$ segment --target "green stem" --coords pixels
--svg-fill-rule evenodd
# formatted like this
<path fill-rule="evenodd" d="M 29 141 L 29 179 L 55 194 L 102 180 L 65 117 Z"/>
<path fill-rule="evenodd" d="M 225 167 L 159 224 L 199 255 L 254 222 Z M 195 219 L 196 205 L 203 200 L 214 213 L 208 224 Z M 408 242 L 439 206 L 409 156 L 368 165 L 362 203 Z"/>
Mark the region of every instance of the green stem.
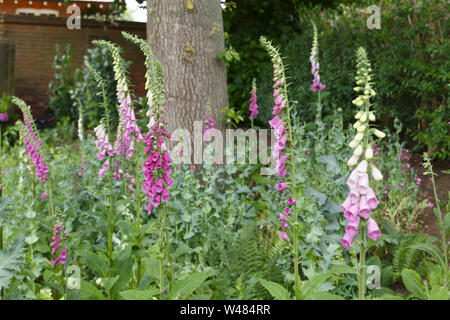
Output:
<path fill-rule="evenodd" d="M 296 184 L 295 165 L 293 147 L 292 129 L 291 124 L 290 111 L 290 107 L 288 97 L 286 80 L 284 82 L 284 89 L 286 101 L 286 105 L 287 115 L 290 146 L 291 178 L 292 179 L 291 184 L 292 195 L 294 200 L 297 201 Z M 300 300 L 299 279 L 299 266 L 298 259 L 299 261 L 298 250 L 298 219 L 296 207 L 295 206 L 293 211 L 294 221 L 294 253 L 293 251 L 294 259 L 294 265 L 295 287 L 295 294 L 296 300 Z M 284 67 L 282 67 L 283 77 L 282 79 L 286 79 L 285 75 Z M 302 192 L 300 188 L 300 195 Z"/>
<path fill-rule="evenodd" d="M 159 240 L 160 244 L 159 249 L 159 257 L 160 277 L 160 300 L 164 299 L 164 262 L 163 233 L 163 214 L 160 210 L 160 216 L 159 214 L 160 219 Z"/>
<path fill-rule="evenodd" d="M 437 213 L 436 214 L 439 224 L 442 242 L 444 261 L 444 266 L 445 268 L 444 272 L 445 276 L 445 285 L 447 284 L 448 278 L 448 244 L 446 238 L 446 231 L 444 227 L 440 205 L 440 201 L 437 194 L 437 191 L 435 182 L 434 175 L 431 163 L 427 157 L 428 162 L 430 167 L 431 178 L 433 189 L 436 205 L 436 209 Z"/>
<path fill-rule="evenodd" d="M 140 181 L 140 176 L 139 171 L 138 171 L 140 167 L 139 158 L 137 158 L 136 165 L 136 190 L 137 206 L 136 210 L 137 218 L 137 224 L 136 229 L 137 227 L 138 244 L 138 248 L 141 249 L 142 238 L 141 237 L 141 224 L 140 220 L 141 210 L 141 199 L 140 188 L 141 190 Z M 140 284 L 142 271 L 141 256 L 139 253 L 137 256 L 137 287 Z"/>
<path fill-rule="evenodd" d="M 165 234 L 166 248 L 166 252 L 168 261 L 169 271 L 170 277 L 168 282 L 169 290 L 170 292 L 171 286 L 171 282 L 173 278 L 173 270 L 172 261 L 170 253 L 170 243 L 169 238 L 168 227 L 169 226 L 165 225 Z M 164 209 L 165 215 L 164 219 L 166 223 L 168 220 L 167 207 L 166 205 Z"/>
<path fill-rule="evenodd" d="M 365 228 L 365 224 L 361 223 L 360 227 L 361 237 L 360 255 L 359 270 L 359 300 L 364 300 L 365 298 L 365 260 L 366 252 L 365 243 L 366 239 Z"/>
<path fill-rule="evenodd" d="M 112 174 L 110 174 L 109 185 L 109 201 L 110 203 L 108 215 L 108 240 L 107 244 L 108 256 L 108 277 L 111 277 L 111 271 L 112 251 L 113 251 L 112 244 L 112 236 L 113 230 L 112 230 L 113 208 L 113 203 L 112 180 Z M 108 291 L 108 301 L 109 299 L 110 301 L 111 297 L 110 291 Z"/>

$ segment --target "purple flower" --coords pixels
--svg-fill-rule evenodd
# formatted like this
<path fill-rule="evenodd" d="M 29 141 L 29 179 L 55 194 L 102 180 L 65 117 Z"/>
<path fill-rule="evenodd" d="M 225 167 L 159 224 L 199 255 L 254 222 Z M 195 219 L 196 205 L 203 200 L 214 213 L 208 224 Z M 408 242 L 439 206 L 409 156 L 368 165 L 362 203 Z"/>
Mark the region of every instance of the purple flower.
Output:
<path fill-rule="evenodd" d="M 250 114 L 249 118 L 252 119 L 256 117 L 258 113 L 257 97 L 256 92 L 256 85 L 254 85 L 251 92 L 250 104 L 249 108 L 250 112 Z"/>
<path fill-rule="evenodd" d="M 281 237 L 283 240 L 288 241 L 288 237 L 286 232 L 282 231 L 280 233 Z"/>
<path fill-rule="evenodd" d="M 64 238 L 68 236 L 68 235 L 64 230 L 63 226 L 58 222 L 55 225 L 52 239 L 54 240 L 50 245 L 52 246 L 52 250 L 51 248 L 52 255 L 57 253 L 62 246 L 61 243 L 62 239 L 61 236 Z M 53 265 L 55 265 L 58 263 L 64 264 L 66 263 L 67 253 L 67 248 L 63 247 L 58 257 L 52 261 Z"/>
<path fill-rule="evenodd" d="M 284 190 L 288 188 L 286 183 L 278 183 L 277 186 L 277 190 L 280 191 Z"/>
<path fill-rule="evenodd" d="M 381 233 L 377 224 L 376 221 L 371 218 L 369 218 L 367 224 L 368 231 L 368 235 L 372 240 L 376 241 L 381 235 Z"/>
<path fill-rule="evenodd" d="M 356 234 L 350 234 L 346 232 L 341 240 L 341 244 L 343 245 L 345 249 L 349 250 L 351 245 L 353 242 L 354 238 Z"/>
<path fill-rule="evenodd" d="M 326 86 L 325 85 L 320 83 L 319 69 L 318 54 L 318 43 L 317 30 L 315 24 L 313 24 L 314 34 L 313 44 L 311 52 L 310 60 L 312 68 L 311 67 L 311 72 L 314 78 L 313 83 L 311 86 L 311 90 L 315 92 L 316 91 L 318 90 L 319 92 L 323 90 Z"/>
<path fill-rule="evenodd" d="M 0 113 L 0 122 L 4 122 L 3 123 L 8 121 L 8 115 L 5 111 L 5 113 Z"/>

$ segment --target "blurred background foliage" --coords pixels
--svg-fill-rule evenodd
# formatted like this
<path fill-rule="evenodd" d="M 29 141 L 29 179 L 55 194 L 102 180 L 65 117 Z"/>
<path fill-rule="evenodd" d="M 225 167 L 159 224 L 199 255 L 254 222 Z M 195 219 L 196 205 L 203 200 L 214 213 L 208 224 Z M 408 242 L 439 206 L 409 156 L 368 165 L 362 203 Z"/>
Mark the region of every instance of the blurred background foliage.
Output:
<path fill-rule="evenodd" d="M 414 152 L 428 151 L 441 160 L 449 158 L 450 142 L 449 129 L 450 111 L 448 99 L 450 64 L 448 59 L 449 45 L 449 27 L 447 22 L 446 0 L 417 1 L 348 1 L 248 0 L 243 1 L 226 1 L 228 7 L 224 12 L 224 26 L 226 34 L 226 47 L 235 50 L 239 55 L 240 59 L 228 64 L 228 84 L 230 107 L 242 112 L 248 120 L 249 93 L 253 77 L 257 79 L 260 114 L 255 121 L 258 125 L 266 127 L 272 111 L 272 67 L 269 59 L 259 45 L 259 36 L 265 35 L 281 48 L 282 55 L 286 57 L 287 73 L 290 78 L 290 100 L 295 101 L 299 120 L 306 123 L 314 123 L 316 95 L 310 90 L 312 79 L 309 59 L 312 41 L 311 19 L 317 24 L 319 33 L 319 50 L 320 74 L 322 81 L 328 87 L 322 92 L 325 121 L 331 124 L 334 110 L 342 107 L 344 121 L 349 122 L 354 111 L 351 102 L 357 96 L 353 89 L 355 72 L 354 67 L 354 49 L 359 46 L 367 48 L 375 73 L 376 106 L 378 123 L 393 129 L 394 119 L 399 118 L 406 129 L 402 131 L 401 137 Z M 376 4 L 381 8 L 381 29 L 368 29 L 366 24 L 368 18 L 367 7 Z"/>

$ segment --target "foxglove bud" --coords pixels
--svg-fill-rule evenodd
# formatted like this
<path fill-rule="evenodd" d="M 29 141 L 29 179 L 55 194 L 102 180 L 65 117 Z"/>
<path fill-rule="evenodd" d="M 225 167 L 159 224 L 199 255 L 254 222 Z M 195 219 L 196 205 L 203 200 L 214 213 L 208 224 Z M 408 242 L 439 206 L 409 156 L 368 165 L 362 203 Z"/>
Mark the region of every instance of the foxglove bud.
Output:
<path fill-rule="evenodd" d="M 383 178 L 383 176 L 379 170 L 374 166 L 372 168 L 372 174 L 375 180 L 378 181 L 382 180 Z"/>
<path fill-rule="evenodd" d="M 359 142 L 360 141 L 352 140 L 349 145 L 349 147 L 353 149 L 357 147 L 359 143 Z"/>
<path fill-rule="evenodd" d="M 373 151 L 371 147 L 368 147 L 365 152 L 365 158 L 368 159 L 372 159 L 373 157 Z"/>
<path fill-rule="evenodd" d="M 364 112 L 361 117 L 360 120 L 362 123 L 366 122 L 367 118 L 367 114 L 368 113 Z"/>
<path fill-rule="evenodd" d="M 360 134 L 361 133 L 365 131 L 366 127 L 366 125 L 362 125 L 358 127 L 357 130 Z"/>
<path fill-rule="evenodd" d="M 369 120 L 371 121 L 375 121 L 376 120 L 375 116 L 373 112 L 370 112 L 369 115 Z"/>
<path fill-rule="evenodd" d="M 357 157 L 358 157 L 362 154 L 363 150 L 363 148 L 360 144 L 354 151 L 353 155 Z"/>
<path fill-rule="evenodd" d="M 366 160 L 364 160 L 360 162 L 356 169 L 358 172 L 359 173 L 366 173 L 368 164 Z"/>
<path fill-rule="evenodd" d="M 354 166 L 357 162 L 358 161 L 358 157 L 354 155 L 348 160 L 347 165 L 350 166 Z"/>
<path fill-rule="evenodd" d="M 362 133 L 358 133 L 358 135 L 357 133 L 354 139 L 355 140 L 359 142 L 363 139 L 364 135 Z"/>
<path fill-rule="evenodd" d="M 373 128 L 372 130 L 375 135 L 376 136 L 381 139 L 385 137 L 386 136 L 385 133 L 377 129 Z"/>

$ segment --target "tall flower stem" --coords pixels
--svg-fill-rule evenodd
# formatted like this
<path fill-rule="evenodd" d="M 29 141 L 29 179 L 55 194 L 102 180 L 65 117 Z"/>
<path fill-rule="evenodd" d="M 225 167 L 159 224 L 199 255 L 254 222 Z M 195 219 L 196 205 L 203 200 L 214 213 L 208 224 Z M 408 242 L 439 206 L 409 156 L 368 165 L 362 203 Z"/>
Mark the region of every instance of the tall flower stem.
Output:
<path fill-rule="evenodd" d="M 173 269 L 171 256 L 170 251 L 169 229 L 167 225 L 166 224 L 165 230 L 166 250 L 167 257 L 169 269 L 170 276 L 168 286 L 169 284 L 169 291 L 171 287 L 171 281 L 173 278 Z M 168 221 L 168 219 L 167 206 L 164 207 L 165 218 L 164 218 L 167 223 Z"/>
<path fill-rule="evenodd" d="M 290 145 L 290 152 L 291 174 L 291 187 L 293 199 L 297 202 L 298 196 L 296 190 L 295 160 L 294 156 L 293 147 L 292 129 L 291 125 L 290 110 L 290 106 L 288 98 L 287 89 L 287 85 L 284 81 L 284 87 L 286 102 L 287 117 Z M 298 218 L 297 209 L 295 206 L 293 211 L 294 221 L 294 266 L 295 288 L 295 292 L 296 300 L 300 300 L 299 281 L 299 266 L 298 243 Z M 282 67 L 283 77 L 285 80 L 285 71 Z M 302 192 L 300 188 L 300 195 Z"/>
<path fill-rule="evenodd" d="M 436 204 L 436 208 L 434 208 L 434 212 L 437 218 L 440 229 L 443 252 L 445 270 L 443 270 L 445 275 L 444 286 L 448 284 L 449 279 L 448 278 L 449 271 L 448 252 L 448 243 L 446 237 L 447 231 L 444 226 L 440 204 L 440 201 L 438 197 L 437 192 L 434 176 L 433 168 L 429 156 L 425 152 L 424 157 L 425 162 L 424 167 L 428 169 L 431 177 L 432 186 Z"/>
<path fill-rule="evenodd" d="M 365 223 L 361 223 L 360 225 L 361 239 L 360 252 L 359 273 L 359 279 L 358 283 L 359 287 L 359 300 L 364 300 L 365 298 L 365 263 L 366 249 L 365 245 L 366 239 L 366 234 L 365 230 L 366 228 Z"/>
<path fill-rule="evenodd" d="M 164 219 L 162 211 L 160 209 L 159 217 L 160 221 L 159 236 L 160 243 L 159 248 L 159 257 L 160 277 L 160 295 L 161 301 L 164 297 L 164 251 L 163 230 L 163 223 Z"/>
<path fill-rule="evenodd" d="M 138 247 L 140 250 L 142 242 L 141 231 L 141 224 L 140 220 L 141 212 L 141 194 L 140 175 L 138 169 L 141 168 L 139 157 L 135 157 L 137 158 L 136 163 L 136 194 L 135 192 L 137 206 L 136 209 L 136 213 L 137 217 L 136 226 L 138 241 Z M 141 254 L 137 255 L 137 287 L 139 286 L 141 279 L 142 271 Z"/>

